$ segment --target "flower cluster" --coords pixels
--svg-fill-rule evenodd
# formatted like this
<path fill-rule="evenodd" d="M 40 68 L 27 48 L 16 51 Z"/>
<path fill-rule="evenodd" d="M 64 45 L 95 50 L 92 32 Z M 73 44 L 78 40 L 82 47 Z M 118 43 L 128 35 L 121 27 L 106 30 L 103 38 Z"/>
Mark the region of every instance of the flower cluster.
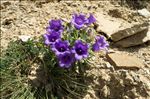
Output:
<path fill-rule="evenodd" d="M 91 13 L 88 18 L 87 16 L 83 14 L 74 14 L 70 23 L 69 22 L 69 26 L 62 24 L 64 23 L 63 21 L 58 19 L 52 20 L 49 22 L 49 26 L 46 29 L 47 33 L 43 35 L 45 40 L 45 44 L 50 47 L 50 48 L 55 54 L 58 60 L 60 68 L 61 67 L 67 68 L 71 67 L 71 65 L 77 61 L 79 61 L 88 57 L 90 52 L 90 51 L 97 52 L 104 49 L 107 49 L 108 45 L 108 44 L 103 36 L 95 36 L 95 40 L 92 40 L 91 38 L 90 42 L 86 41 L 87 39 L 85 38 L 89 38 L 84 29 L 86 29 L 83 27 L 88 27 L 97 20 L 95 18 Z M 69 27 L 69 34 L 67 31 Z"/>

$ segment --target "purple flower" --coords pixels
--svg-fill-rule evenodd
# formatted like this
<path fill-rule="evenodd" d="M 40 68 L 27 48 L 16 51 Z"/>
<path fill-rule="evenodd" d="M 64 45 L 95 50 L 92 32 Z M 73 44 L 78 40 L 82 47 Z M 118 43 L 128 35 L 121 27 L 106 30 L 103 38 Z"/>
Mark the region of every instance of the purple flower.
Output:
<path fill-rule="evenodd" d="M 85 16 L 86 15 L 81 14 L 77 15 L 78 14 L 74 14 L 72 18 L 71 24 L 72 23 L 75 27 L 77 29 L 81 29 L 83 27 L 87 20 Z"/>
<path fill-rule="evenodd" d="M 99 43 L 97 42 L 95 42 L 92 47 L 92 49 L 95 53 L 96 52 L 100 50 Z"/>
<path fill-rule="evenodd" d="M 72 50 L 72 53 L 76 54 L 75 55 L 76 60 L 82 60 L 80 59 L 84 58 L 88 57 L 88 48 L 89 48 L 88 44 L 84 43 L 80 40 L 76 40 L 75 44 Z"/>
<path fill-rule="evenodd" d="M 62 33 L 63 32 L 63 28 L 62 21 L 60 20 L 52 20 L 49 22 L 49 26 L 47 27 L 47 31 L 50 33 L 54 31 L 57 32 Z"/>
<path fill-rule="evenodd" d="M 91 13 L 87 20 L 86 24 L 89 25 L 95 22 L 96 22 L 96 19 L 95 18 Z"/>
<path fill-rule="evenodd" d="M 51 34 L 48 33 L 43 35 L 44 39 L 45 39 L 44 43 L 47 45 L 51 45 L 54 44 L 57 39 L 60 39 L 61 36 L 60 33 L 54 32 L 50 33 Z"/>
<path fill-rule="evenodd" d="M 67 51 L 69 50 L 69 42 L 67 41 L 63 41 L 59 39 L 58 41 L 57 39 L 54 45 L 51 46 L 53 47 L 51 47 L 53 51 L 54 51 L 56 55 L 62 54 Z"/>
<path fill-rule="evenodd" d="M 107 48 L 109 45 L 103 36 L 96 36 L 96 42 L 93 44 L 92 49 L 94 52 L 101 51 L 99 50 L 106 49 L 107 51 Z"/>
<path fill-rule="evenodd" d="M 74 61 L 74 58 L 72 53 L 68 51 L 64 52 L 66 53 L 61 54 L 58 56 L 60 68 L 61 67 L 69 68 Z"/>

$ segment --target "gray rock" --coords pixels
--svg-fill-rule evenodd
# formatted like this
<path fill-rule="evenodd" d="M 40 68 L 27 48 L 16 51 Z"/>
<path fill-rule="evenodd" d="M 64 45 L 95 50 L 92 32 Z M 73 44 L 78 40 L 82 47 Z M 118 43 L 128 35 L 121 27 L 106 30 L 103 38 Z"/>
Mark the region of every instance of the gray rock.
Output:
<path fill-rule="evenodd" d="M 150 28 L 143 31 L 139 32 L 138 33 L 127 38 L 121 40 L 115 43 L 117 45 L 123 47 L 129 47 L 139 45 L 144 43 L 148 41 L 150 41 Z"/>
<path fill-rule="evenodd" d="M 114 41 L 118 41 L 122 39 L 133 35 L 143 31 L 147 30 L 149 25 L 148 23 L 145 23 L 141 24 L 135 25 L 129 28 L 127 28 L 123 30 L 119 30 L 119 31 L 114 33 L 111 35 L 111 39 Z"/>
<path fill-rule="evenodd" d="M 132 24 L 122 19 L 112 17 L 108 16 L 105 15 L 101 13 L 98 13 L 94 16 L 96 16 L 97 22 L 94 24 L 97 26 L 96 31 L 100 33 L 104 33 L 106 37 L 110 38 L 115 42 L 120 40 L 131 36 L 136 34 L 140 32 L 148 29 L 149 24 L 150 23 L 146 22 L 139 24 L 136 23 Z"/>

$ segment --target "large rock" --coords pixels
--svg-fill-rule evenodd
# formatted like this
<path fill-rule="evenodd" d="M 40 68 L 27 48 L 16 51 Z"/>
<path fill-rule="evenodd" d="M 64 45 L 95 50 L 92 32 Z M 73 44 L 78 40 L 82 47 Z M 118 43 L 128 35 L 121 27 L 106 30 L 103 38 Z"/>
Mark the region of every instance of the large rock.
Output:
<path fill-rule="evenodd" d="M 129 47 L 142 44 L 148 41 L 150 41 L 150 28 L 143 31 L 139 32 L 138 33 L 127 38 L 121 40 L 115 43 L 117 45 L 123 47 Z"/>
<path fill-rule="evenodd" d="M 127 28 L 123 30 L 120 30 L 116 32 L 111 35 L 111 39 L 114 41 L 118 41 L 122 39 L 136 34 L 140 32 L 148 29 L 149 23 L 145 23 L 141 24 L 135 25 L 134 26 Z"/>
<path fill-rule="evenodd" d="M 97 32 L 104 32 L 107 36 L 108 37 L 110 38 L 111 36 L 119 31 L 123 30 L 127 28 L 132 27 L 132 25 L 126 21 L 120 18 L 116 18 L 106 15 L 99 13 L 98 13 L 95 15 L 97 20 L 96 26 L 97 24 L 97 30 L 96 28 Z M 118 36 L 117 39 L 120 39 L 120 36 Z"/>
<path fill-rule="evenodd" d="M 116 18 L 104 15 L 104 14 L 99 13 L 97 14 L 96 15 L 97 21 L 96 26 L 97 24 L 97 32 L 101 32 L 105 33 L 107 37 L 112 39 L 114 42 L 115 40 L 115 42 L 127 37 L 131 36 L 138 33 L 139 32 L 143 31 L 147 29 L 148 29 L 149 23 L 147 22 L 139 24 L 136 23 L 132 24 L 120 18 Z"/>
<path fill-rule="evenodd" d="M 136 68 L 140 68 L 144 67 L 144 65 L 142 61 L 143 60 L 141 60 L 138 58 L 134 56 L 130 56 L 126 54 L 120 53 L 122 54 L 116 53 L 109 53 L 111 54 L 107 54 L 107 58 L 110 63 L 111 64 L 116 67 L 121 68 L 127 68 L 131 69 Z"/>

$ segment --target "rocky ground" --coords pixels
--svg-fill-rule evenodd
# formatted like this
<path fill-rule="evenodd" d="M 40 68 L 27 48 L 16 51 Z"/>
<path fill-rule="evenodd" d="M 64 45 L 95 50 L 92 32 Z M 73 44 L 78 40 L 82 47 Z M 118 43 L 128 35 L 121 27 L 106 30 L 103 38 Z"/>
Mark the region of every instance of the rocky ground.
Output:
<path fill-rule="evenodd" d="M 23 1 L 15 0 L 2 0 L 0 7 L 1 13 L 1 47 L 2 49 L 6 48 L 9 41 L 16 38 L 21 35 L 36 36 L 40 36 L 45 33 L 45 28 L 48 24 L 48 20 L 54 18 L 61 18 L 65 21 L 70 21 L 72 14 L 78 12 L 87 13 L 93 13 L 97 20 L 97 22 L 94 27 L 98 33 L 104 35 L 109 40 L 110 44 L 107 57 L 104 57 L 102 53 L 97 53 L 92 60 L 96 67 L 93 65 L 90 70 L 86 71 L 89 75 L 93 75 L 94 81 L 89 85 L 90 89 L 88 91 L 87 95 L 85 95 L 84 99 L 150 99 L 150 30 L 149 24 L 150 16 L 143 16 L 138 13 L 139 9 L 145 8 L 150 12 L 150 3 L 148 0 L 136 2 L 134 1 L 132 2 L 128 0 L 114 1 L 109 0 L 101 1 L 66 1 L 54 2 L 33 0 Z"/>

